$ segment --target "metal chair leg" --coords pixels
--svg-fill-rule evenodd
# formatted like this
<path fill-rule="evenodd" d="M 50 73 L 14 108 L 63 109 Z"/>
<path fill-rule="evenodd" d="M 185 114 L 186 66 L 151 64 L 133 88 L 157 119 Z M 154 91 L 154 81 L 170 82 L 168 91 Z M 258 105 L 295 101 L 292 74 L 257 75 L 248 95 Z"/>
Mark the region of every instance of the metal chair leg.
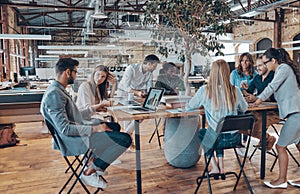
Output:
<path fill-rule="evenodd" d="M 151 142 L 155 134 L 157 135 L 157 137 L 160 149 L 161 149 L 161 144 L 160 137 L 161 137 L 163 136 L 159 134 L 159 125 L 161 121 L 161 118 L 159 118 L 158 122 L 156 118 L 155 119 L 155 129 L 152 134 L 148 142 L 148 143 L 152 143 Z"/>
<path fill-rule="evenodd" d="M 249 156 L 249 161 L 251 161 L 251 160 L 258 148 L 255 148 L 250 157 Z"/>

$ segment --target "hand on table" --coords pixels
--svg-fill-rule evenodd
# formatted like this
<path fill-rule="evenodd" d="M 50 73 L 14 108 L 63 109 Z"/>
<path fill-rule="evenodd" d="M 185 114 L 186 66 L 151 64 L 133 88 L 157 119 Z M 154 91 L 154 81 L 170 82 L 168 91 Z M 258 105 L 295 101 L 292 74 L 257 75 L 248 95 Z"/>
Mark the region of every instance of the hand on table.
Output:
<path fill-rule="evenodd" d="M 254 103 L 250 103 L 249 106 L 250 107 L 255 107 L 259 106 L 262 102 L 262 100 L 258 98 L 257 98 Z"/>
<path fill-rule="evenodd" d="M 245 96 L 245 100 L 249 103 L 251 103 L 255 101 L 256 101 L 257 97 L 251 94 L 247 94 L 249 95 Z"/>
<path fill-rule="evenodd" d="M 146 93 L 144 90 L 133 90 L 133 88 L 130 92 L 134 93 L 135 96 L 142 97 L 142 98 L 146 97 L 147 94 Z"/>
<path fill-rule="evenodd" d="M 143 91 L 139 91 L 138 94 L 139 97 L 146 97 L 146 93 Z"/>
<path fill-rule="evenodd" d="M 113 100 L 109 100 L 109 101 L 107 100 L 105 100 L 103 101 L 98 104 L 94 105 L 94 107 L 97 112 L 102 111 L 107 111 L 107 107 L 112 106 L 113 102 Z"/>

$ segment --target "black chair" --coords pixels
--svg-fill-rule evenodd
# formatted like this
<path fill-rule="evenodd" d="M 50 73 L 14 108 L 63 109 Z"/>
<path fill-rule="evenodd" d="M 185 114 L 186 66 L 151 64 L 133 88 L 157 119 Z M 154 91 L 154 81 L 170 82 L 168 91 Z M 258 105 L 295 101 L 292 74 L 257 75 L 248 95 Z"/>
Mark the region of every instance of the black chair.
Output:
<path fill-rule="evenodd" d="M 67 186 L 73 178 L 75 175 L 75 179 L 72 184 L 67 193 L 71 193 L 71 192 L 78 181 L 86 192 L 86 193 L 90 193 L 90 192 L 81 180 L 80 177 L 83 172 L 85 167 L 86 167 L 88 162 L 92 155 L 92 153 L 91 149 L 88 149 L 82 157 L 81 159 L 80 156 L 76 155 L 73 156 L 74 158 L 72 162 L 69 160 L 68 156 L 63 156 L 68 166 L 68 167 L 65 172 L 66 173 L 70 170 L 72 171 L 70 176 L 58 193 L 62 193 L 63 191 Z M 60 150 L 57 138 L 57 133 L 55 129 L 51 123 L 46 120 L 45 121 L 45 122 L 51 134 L 54 141 L 54 142 L 58 148 Z M 104 190 L 101 188 L 97 188 L 97 190 L 93 193 L 97 193 L 101 190 Z M 80 167 L 82 167 L 79 173 L 78 172 L 78 171 Z M 101 177 L 106 183 L 106 180 L 101 176 Z"/>
<path fill-rule="evenodd" d="M 274 160 L 270 169 L 270 172 L 272 172 L 278 159 L 278 155 L 276 151 L 275 151 L 273 147 L 271 150 L 266 152 L 267 153 L 272 156 L 275 157 L 275 160 Z M 295 158 L 291 152 L 288 147 L 286 149 L 288 154 L 289 154 L 298 166 L 299 167 L 300 165 L 296 158 Z M 261 147 L 256 147 L 253 151 L 250 157 L 249 158 L 250 162 L 252 158 L 253 157 L 257 150 L 261 150 Z M 279 134 L 280 135 L 278 131 L 274 125 L 274 124 L 269 125 L 271 126 L 279 138 Z M 279 125 L 283 125 L 285 124 L 285 120 L 280 120 L 280 122 L 276 124 Z"/>
<path fill-rule="evenodd" d="M 156 117 L 155 120 L 155 128 L 148 142 L 149 143 L 151 143 L 152 140 L 155 134 L 156 134 L 158 142 L 158 143 L 161 150 L 161 142 L 160 138 L 164 136 L 164 134 L 159 134 L 159 126 L 161 122 L 162 118 L 157 119 Z M 163 125 L 164 127 L 164 122 Z"/>
<path fill-rule="evenodd" d="M 240 148 L 240 144 L 236 145 L 237 144 L 232 144 L 231 146 L 225 147 L 220 147 L 217 145 L 217 141 L 213 142 L 212 151 L 212 153 L 213 153 L 216 148 L 221 149 L 234 149 L 235 155 L 240 168 L 238 174 L 235 172 L 227 172 L 226 171 L 225 176 L 230 174 L 235 175 L 236 179 L 236 182 L 233 190 L 236 190 L 236 188 L 239 182 L 242 173 L 250 193 L 253 193 L 252 189 L 250 185 L 247 177 L 243 168 L 244 168 L 245 162 L 246 161 L 250 143 L 253 125 L 254 123 L 254 119 L 253 115 L 249 114 L 243 114 L 245 115 L 229 116 L 223 117 L 218 123 L 216 131 L 219 136 L 220 136 L 222 132 L 228 132 L 237 130 L 241 131 L 245 131 L 249 130 L 250 132 L 249 140 L 246 146 L 245 156 L 244 156 L 242 162 L 240 159 L 238 154 L 237 153 L 236 148 Z M 197 187 L 195 191 L 195 193 L 197 193 L 202 183 L 204 178 L 207 178 L 209 191 L 212 193 L 212 190 L 210 182 L 210 177 L 213 177 L 213 175 L 210 175 L 208 170 L 209 164 L 213 155 L 214 154 L 212 154 L 207 158 L 205 154 L 205 168 L 202 174 L 202 176 L 197 177 L 196 181 L 197 185 Z"/>

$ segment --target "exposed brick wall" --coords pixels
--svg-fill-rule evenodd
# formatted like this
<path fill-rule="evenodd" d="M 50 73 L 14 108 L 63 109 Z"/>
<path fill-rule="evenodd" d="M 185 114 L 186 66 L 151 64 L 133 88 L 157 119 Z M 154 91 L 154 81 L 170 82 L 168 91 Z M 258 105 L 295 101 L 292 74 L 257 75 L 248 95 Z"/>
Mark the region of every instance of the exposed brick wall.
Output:
<path fill-rule="evenodd" d="M 274 44 L 274 24 L 273 22 L 269 22 L 253 21 L 255 22 L 251 25 L 247 25 L 242 22 L 241 22 L 233 29 L 234 35 L 235 33 L 234 38 L 237 40 L 252 40 L 253 42 L 250 46 L 250 51 L 255 51 L 256 49 L 256 44 L 261 40 L 264 38 L 269 38 Z M 300 33 L 300 11 L 295 10 L 294 13 L 291 10 L 290 13 L 285 13 L 284 21 L 282 24 L 282 42 L 294 41 L 293 40 L 293 38 Z M 275 14 L 270 12 L 268 15 L 269 19 L 275 20 Z M 294 46 L 292 45 L 284 45 L 283 48 L 288 48 Z M 293 51 L 288 51 L 292 58 L 293 54 Z M 292 19 L 294 16 L 298 21 L 298 22 L 294 19 L 293 21 Z M 262 20 L 265 16 L 264 15 L 260 17 Z"/>

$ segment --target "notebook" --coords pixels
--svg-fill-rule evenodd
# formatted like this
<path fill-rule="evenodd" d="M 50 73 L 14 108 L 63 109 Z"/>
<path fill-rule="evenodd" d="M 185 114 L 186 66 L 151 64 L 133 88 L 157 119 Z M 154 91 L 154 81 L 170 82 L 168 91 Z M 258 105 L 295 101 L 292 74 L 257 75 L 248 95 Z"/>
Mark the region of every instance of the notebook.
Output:
<path fill-rule="evenodd" d="M 157 107 L 159 104 L 161 100 L 162 96 L 164 92 L 164 89 L 160 88 L 153 88 L 155 87 L 149 89 L 148 95 L 144 102 L 143 106 L 138 106 L 129 108 L 121 109 L 121 110 L 125 112 L 133 115 L 138 114 L 142 114 L 155 112 Z"/>

